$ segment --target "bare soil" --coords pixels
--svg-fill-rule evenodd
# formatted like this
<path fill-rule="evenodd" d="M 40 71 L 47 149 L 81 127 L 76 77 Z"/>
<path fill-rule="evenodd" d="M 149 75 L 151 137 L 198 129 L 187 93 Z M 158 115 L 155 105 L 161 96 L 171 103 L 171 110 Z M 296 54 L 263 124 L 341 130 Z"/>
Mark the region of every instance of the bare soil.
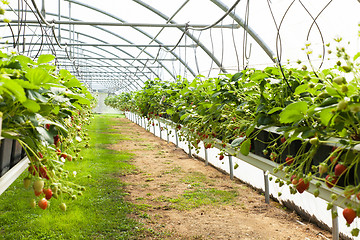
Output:
<path fill-rule="evenodd" d="M 136 173 L 121 176 L 121 180 L 126 183 L 125 190 L 128 194 L 125 198 L 141 208 L 141 212 L 132 216 L 156 233 L 146 239 L 240 239 L 244 240 L 251 239 L 274 239 L 278 240 L 285 239 L 331 239 L 330 233 L 302 220 L 298 215 L 285 209 L 282 205 L 273 201 L 269 204 L 265 203 L 264 196 L 239 180 L 230 180 L 228 175 L 222 173 L 210 166 L 206 166 L 203 162 L 189 157 L 183 150 L 178 148 L 173 144 L 160 139 L 149 132 L 124 118 L 118 118 L 119 125 L 114 127 L 119 129 L 121 134 L 127 136 L 132 140 L 123 140 L 110 148 L 120 151 L 127 151 L 134 154 L 132 162 L 138 169 Z M 208 189 L 230 194 L 229 199 L 217 199 L 210 203 L 206 197 L 198 199 L 194 198 L 199 204 L 194 207 L 190 201 L 179 201 L 186 199 L 185 195 L 189 193 L 200 192 L 208 193 Z"/>

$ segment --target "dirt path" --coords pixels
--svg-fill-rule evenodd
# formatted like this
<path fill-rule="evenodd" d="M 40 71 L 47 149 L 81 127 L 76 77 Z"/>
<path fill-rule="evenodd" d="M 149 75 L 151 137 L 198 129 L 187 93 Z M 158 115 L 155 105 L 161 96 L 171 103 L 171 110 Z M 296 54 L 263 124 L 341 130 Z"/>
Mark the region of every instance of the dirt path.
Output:
<path fill-rule="evenodd" d="M 138 173 L 120 177 L 126 184 L 125 190 L 129 193 L 127 200 L 138 205 L 142 213 L 134 217 L 156 232 L 160 232 L 161 236 L 148 239 L 274 239 L 331 239 L 331 234 L 307 223 L 300 223 L 301 219 L 295 214 L 285 210 L 277 203 L 272 201 L 270 205 L 265 204 L 264 197 L 246 185 L 237 180 L 231 181 L 228 176 L 221 173 L 210 166 L 206 167 L 203 162 L 190 158 L 183 150 L 179 149 L 173 144 L 162 140 L 126 119 L 118 119 L 120 123 L 118 127 L 121 133 L 132 138 L 112 146 L 112 148 L 121 151 L 128 151 L 135 154 L 133 163 L 138 169 Z"/>

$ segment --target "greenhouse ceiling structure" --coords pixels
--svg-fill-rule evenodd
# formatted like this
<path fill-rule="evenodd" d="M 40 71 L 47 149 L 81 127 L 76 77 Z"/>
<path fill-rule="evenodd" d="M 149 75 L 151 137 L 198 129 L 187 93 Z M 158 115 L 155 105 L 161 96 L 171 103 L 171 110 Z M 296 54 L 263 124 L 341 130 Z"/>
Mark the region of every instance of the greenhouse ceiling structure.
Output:
<path fill-rule="evenodd" d="M 23 54 L 35 59 L 42 54 L 52 54 L 56 56 L 55 64 L 62 69 L 67 69 L 92 90 L 111 93 L 133 91 L 141 88 L 146 80 L 157 78 L 168 82 L 180 78 L 192 79 L 199 75 L 215 77 L 220 74 L 233 73 L 249 67 L 263 68 L 272 65 L 296 64 L 299 60 L 318 69 L 330 63 L 331 58 L 325 51 L 325 45 L 340 37 L 348 41 L 350 50 L 359 51 L 358 27 L 360 20 L 360 5 L 358 0 L 320 0 L 316 1 L 306 0 L 263 0 L 257 1 L 241 0 L 159 0 L 155 1 L 145 0 L 104 0 L 100 1 L 60 0 L 10 0 L 7 4 L 5 18 L 10 21 L 2 22 L 1 43 L 5 49 Z M 304 47 L 311 43 L 311 54 Z"/>

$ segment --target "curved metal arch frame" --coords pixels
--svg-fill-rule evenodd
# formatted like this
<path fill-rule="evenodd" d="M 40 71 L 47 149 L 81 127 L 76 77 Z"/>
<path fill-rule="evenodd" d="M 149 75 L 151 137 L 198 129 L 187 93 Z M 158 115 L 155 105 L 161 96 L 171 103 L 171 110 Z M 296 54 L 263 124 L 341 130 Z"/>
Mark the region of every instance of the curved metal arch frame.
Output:
<path fill-rule="evenodd" d="M 208 55 L 221 70 L 223 73 L 227 73 L 226 69 L 224 69 L 221 63 L 211 51 L 203 44 L 193 35 L 184 29 L 179 27 L 178 29 L 180 30 L 187 36 L 191 39 Z M 149 5 L 145 3 L 140 0 L 131 0 L 146 8 L 157 15 L 166 20 L 170 19 L 169 18 L 168 16 Z M 168 22 L 172 24 L 176 24 L 178 23 L 173 20 L 171 20 Z"/>
<path fill-rule="evenodd" d="M 266 44 L 251 27 L 247 26 L 245 26 L 244 21 L 238 15 L 231 13 L 228 15 L 233 18 L 240 26 L 244 28 L 246 32 L 248 32 L 261 47 L 264 50 L 274 63 L 276 62 L 274 58 L 274 54 L 270 48 Z M 226 73 L 226 71 L 221 65 L 221 64 L 216 58 L 206 47 L 196 40 L 194 36 L 187 32 L 186 33 L 184 28 L 177 28 L 182 31 L 194 41 L 198 43 L 200 47 L 204 50 L 224 73 Z M 148 9 L 159 16 L 167 20 L 168 18 L 166 15 L 149 5 L 145 3 L 140 0 L 131 0 Z M 224 11 L 227 12 L 229 9 L 225 4 L 218 0 L 211 0 L 214 4 Z M 174 20 L 169 23 L 176 24 Z"/>
<path fill-rule="evenodd" d="M 94 39 L 103 43 L 107 43 L 101 39 L 91 36 L 82 32 L 75 32 L 80 35 Z M 121 48 L 115 47 L 113 47 L 120 51 L 127 55 L 127 56 L 131 57 L 135 59 L 135 57 L 126 51 Z M 116 57 L 117 57 L 117 55 L 101 47 L 95 47 L 102 51 L 106 52 Z M 156 76 L 159 77 L 157 73 L 150 68 L 147 68 L 152 73 Z M 137 81 L 136 79 L 135 81 L 141 89 L 141 86 L 137 83 L 138 80 L 141 81 L 143 84 L 144 82 L 139 76 Z M 133 64 L 126 60 L 122 60 L 125 62 L 130 65 L 134 66 Z M 119 37 L 125 41 L 126 41 L 131 44 L 131 42 L 126 39 L 123 39 L 120 35 Z M 89 51 L 99 56 L 103 56 L 100 54 L 98 54 L 89 50 L 87 50 L 85 51 Z M 146 67 L 144 63 L 139 60 L 138 62 L 143 65 L 145 69 Z M 138 72 L 144 76 L 144 77 L 149 78 L 149 77 L 142 73 L 142 72 Z M 68 29 L 61 28 L 63 29 L 60 30 L 64 31 L 68 31 Z M 50 15 L 54 15 L 56 14 L 48 13 L 46 14 Z M 70 40 L 66 37 L 61 37 L 64 39 Z M 154 57 L 150 54 L 147 54 L 151 57 Z M 166 67 L 161 64 L 165 69 Z M 101 29 L 99 26 L 100 30 L 102 30 L 104 29 Z M 84 50 L 85 49 L 78 48 L 81 49 L 82 50 Z M 115 63 L 118 63 L 114 61 L 112 61 Z M 30 26 L 34 26 L 32 25 L 27 25 Z M 74 46 L 77 48 L 79 47 Z M 118 67 L 121 68 L 121 66 Z M 113 32 L 108 32 L 111 33 Z M 7 36 L 10 37 L 12 36 Z M 134 88 L 137 89 L 139 88 Z"/>
<path fill-rule="evenodd" d="M 128 86 L 133 86 L 133 90 L 139 89 L 132 83 L 135 82 L 137 83 L 139 87 L 141 87 L 138 83 L 138 81 L 144 82 L 139 76 L 135 76 L 139 79 L 130 79 L 134 81 L 126 80 L 131 84 Z M 105 57 L 99 53 L 86 49 L 80 49 L 83 51 L 89 52 L 96 55 L 100 57 Z M 126 77 L 134 77 L 127 74 L 134 74 L 132 73 L 127 72 L 120 70 L 122 69 L 116 69 L 118 70 L 125 74 Z M 3 36 L 4 39 L 12 37 L 13 36 Z M 105 72 L 105 71 L 102 73 L 106 74 L 110 74 L 112 72 Z M 32 49 L 34 50 L 30 50 L 30 52 L 34 51 L 38 51 L 38 49 Z M 92 56 L 91 55 L 81 54 L 88 57 Z M 33 36 L 31 35 L 22 35 L 25 36 Z M 96 62 L 98 64 L 102 62 Z M 144 73 L 144 77 L 148 77 L 145 75 Z M 68 59 L 69 61 L 72 59 Z M 110 52 L 109 52 L 110 54 L 112 53 Z M 73 66 L 76 67 L 76 65 Z M 85 82 L 87 82 L 86 79 Z M 68 38 L 63 38 L 66 39 Z M 111 61 L 113 61 L 112 59 Z M 104 66 L 106 66 L 105 64 Z M 91 67 L 90 65 L 89 67 Z"/>
<path fill-rule="evenodd" d="M 103 14 L 116 20 L 120 22 L 126 22 L 126 21 L 121 19 L 118 17 L 106 12 L 102 10 L 86 4 L 73 0 L 63 0 L 65 1 L 79 5 L 93 10 Z M 172 55 L 187 69 L 188 69 L 191 74 L 195 77 L 196 77 L 196 75 L 194 71 L 186 63 L 183 59 L 173 52 L 171 52 Z M 134 29 L 150 39 L 154 39 L 152 38 L 154 37 L 144 31 L 136 27 L 131 27 Z M 162 42 L 157 39 L 154 40 L 154 41 L 161 46 L 161 45 L 165 45 Z M 175 76 L 166 68 L 165 68 L 172 77 L 176 80 L 176 76 Z M 159 60 L 159 64 L 163 66 L 161 62 Z M 169 48 L 164 47 L 165 49 L 170 50 Z"/>
<path fill-rule="evenodd" d="M 117 37 L 126 42 L 130 44 L 134 44 L 131 41 L 115 33 L 101 27 L 97 26 L 91 26 L 108 33 Z M 76 33 L 96 40 L 103 43 L 107 43 L 101 39 L 97 38 L 81 32 L 76 32 Z M 170 70 L 159 61 L 157 61 L 175 80 L 176 76 L 173 75 Z M 135 59 L 131 54 L 126 51 L 125 52 L 122 48 L 114 47 L 115 48 L 127 55 Z M 157 73 L 149 69 L 149 71 L 153 73 L 156 77 L 160 78 Z M 51 13 L 47 13 L 47 15 L 55 16 L 59 16 L 57 14 Z M 69 29 L 61 28 L 60 28 L 62 31 L 69 32 Z M 145 52 L 149 57 L 154 58 L 151 54 L 145 51 Z M 139 59 L 138 62 L 146 67 L 147 66 L 143 63 Z M 124 60 L 127 64 L 132 65 L 134 65 L 133 64 L 125 60 Z M 102 48 L 98 47 L 99 49 L 103 51 L 107 51 Z M 60 16 L 63 18 L 67 18 L 67 16 Z M 77 21 L 79 21 L 79 19 L 71 18 Z M 110 52 L 108 52 L 114 56 L 116 56 L 116 55 Z M 144 73 L 143 75 L 148 78 Z M 139 48 L 137 49 L 141 50 L 143 49 Z M 143 82 L 141 79 L 140 80 Z"/>
<path fill-rule="evenodd" d="M 276 63 L 275 56 L 275 55 L 271 49 L 260 37 L 253 29 L 245 24 L 244 20 L 240 18 L 236 13 L 235 15 L 232 11 L 231 13 L 230 11 L 229 16 L 232 18 L 243 28 L 245 29 L 259 45 L 266 53 L 273 62 Z M 211 0 L 213 3 L 225 12 L 226 12 L 230 9 L 224 3 L 219 0 Z"/>

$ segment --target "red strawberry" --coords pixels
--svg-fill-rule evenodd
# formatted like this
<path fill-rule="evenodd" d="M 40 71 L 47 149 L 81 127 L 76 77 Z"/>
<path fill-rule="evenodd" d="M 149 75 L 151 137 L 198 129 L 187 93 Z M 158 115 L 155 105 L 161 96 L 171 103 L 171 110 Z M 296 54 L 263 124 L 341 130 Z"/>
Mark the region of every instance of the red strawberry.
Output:
<path fill-rule="evenodd" d="M 28 167 L 28 171 L 33 175 L 34 175 L 34 177 L 37 172 L 38 171 L 37 166 L 32 165 Z"/>
<path fill-rule="evenodd" d="M 219 160 L 223 160 L 224 159 L 224 155 L 220 155 L 219 158 Z"/>
<path fill-rule="evenodd" d="M 327 175 L 325 179 L 327 180 L 325 182 L 328 187 L 331 188 L 335 186 L 338 179 L 336 176 Z"/>
<path fill-rule="evenodd" d="M 277 154 L 275 152 L 271 152 L 270 155 L 270 159 L 273 161 L 275 161 L 277 157 Z"/>
<path fill-rule="evenodd" d="M 53 137 L 55 146 L 58 146 L 59 141 L 60 143 L 60 139 L 59 135 L 57 135 Z"/>
<path fill-rule="evenodd" d="M 205 148 L 209 149 L 210 148 L 212 147 L 212 144 L 210 143 L 208 143 Z"/>
<path fill-rule="evenodd" d="M 53 194 L 52 190 L 50 189 L 43 189 L 43 193 L 45 194 L 45 198 L 48 200 L 50 200 Z"/>
<path fill-rule="evenodd" d="M 43 192 L 42 191 L 38 191 L 34 190 L 35 197 L 36 196 L 40 196 Z"/>
<path fill-rule="evenodd" d="M 282 144 L 283 143 L 287 140 L 285 139 L 287 138 L 283 137 L 280 139 Z"/>
<path fill-rule="evenodd" d="M 42 153 L 40 152 L 38 152 L 38 156 L 41 158 L 43 158 L 44 157 Z"/>
<path fill-rule="evenodd" d="M 44 198 L 43 198 L 39 200 L 38 205 L 38 206 L 44 210 L 48 207 L 48 201 Z"/>
<path fill-rule="evenodd" d="M 335 176 L 339 176 L 343 174 L 347 169 L 347 167 L 345 165 L 341 164 L 337 164 L 335 167 L 334 172 Z"/>
<path fill-rule="evenodd" d="M 50 128 L 50 124 L 45 124 L 45 127 L 48 131 Z"/>
<path fill-rule="evenodd" d="M 41 177 L 46 179 L 49 180 L 49 177 L 47 173 L 48 171 L 46 167 L 40 167 L 39 173 Z"/>
<path fill-rule="evenodd" d="M 288 165 L 290 165 L 294 162 L 294 158 L 290 156 L 285 159 L 285 160 Z"/>
<path fill-rule="evenodd" d="M 356 217 L 356 212 L 351 208 L 345 208 L 343 211 L 343 215 L 347 222 L 347 224 L 349 224 L 350 225 Z"/>
<path fill-rule="evenodd" d="M 65 153 L 63 153 L 59 156 L 61 157 L 65 159 L 66 159 L 68 155 Z"/>
<path fill-rule="evenodd" d="M 57 148 L 55 151 L 56 151 L 56 153 L 58 156 L 61 155 L 61 150 Z"/>
<path fill-rule="evenodd" d="M 300 178 L 298 184 L 297 183 L 296 188 L 300 194 L 301 193 L 302 193 L 309 188 L 309 182 L 306 182 L 305 184 L 305 180 L 302 178 Z"/>

